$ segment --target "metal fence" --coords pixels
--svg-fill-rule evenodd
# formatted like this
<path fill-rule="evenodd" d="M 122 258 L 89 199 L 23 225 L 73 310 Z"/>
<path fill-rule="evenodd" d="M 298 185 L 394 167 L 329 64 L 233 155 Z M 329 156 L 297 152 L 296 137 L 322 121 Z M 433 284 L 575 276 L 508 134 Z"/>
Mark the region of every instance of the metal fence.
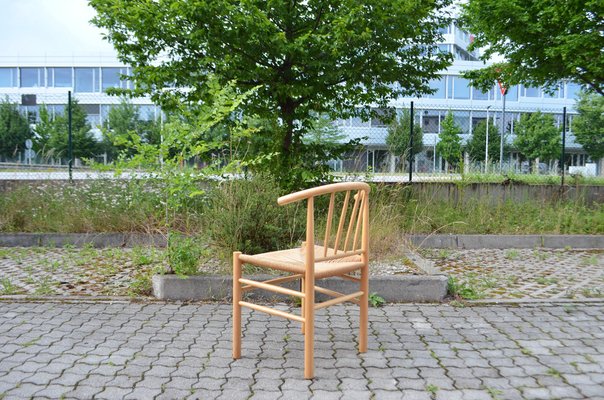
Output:
<path fill-rule="evenodd" d="M 591 160 L 574 139 L 571 126 L 574 114 L 568 113 L 566 120 L 566 141 L 555 157 L 530 162 L 514 145 L 515 130 L 521 115 L 536 110 L 511 106 L 504 112 L 501 105 L 469 106 L 419 102 L 413 110 L 414 129 L 421 129 L 421 150 L 413 154 L 398 154 L 389 141 L 391 123 L 382 118 L 374 118 L 364 121 L 356 117 L 334 121 L 347 139 L 360 138 L 361 148 L 340 160 L 331 160 L 330 165 L 336 174 L 361 174 L 375 180 L 393 181 L 458 179 L 463 174 L 514 174 L 541 179 L 545 176 L 577 173 L 588 176 L 602 174 L 598 160 Z M 93 163 L 110 164 L 116 154 L 107 142 L 105 132 L 112 129 L 112 113 L 123 101 L 117 97 L 104 94 L 74 94 L 72 105 L 72 138 L 71 153 L 68 141 L 69 92 L 54 92 L 41 95 L 8 95 L 4 101 L 15 104 L 21 116 L 26 119 L 34 133 L 31 141 L 15 144 L 13 150 L 0 155 L 0 179 L 35 179 L 92 178 L 111 175 L 87 168 Z M 464 150 L 458 163 L 449 162 L 439 150 L 446 118 L 450 112 Z M 165 117 L 160 108 L 150 103 L 148 99 L 132 99 L 131 106 L 140 124 L 135 129 L 147 129 L 154 124 L 160 127 Z M 486 127 L 490 145 L 479 143 L 485 150 L 483 155 L 469 150 L 474 137 Z M 539 110 L 553 116 L 555 125 L 561 129 L 565 125 L 561 107 Z M 405 110 L 410 111 L 410 104 L 402 104 L 396 111 L 400 117 Z M 500 161 L 501 145 L 493 146 L 495 140 L 504 142 L 503 157 Z"/>

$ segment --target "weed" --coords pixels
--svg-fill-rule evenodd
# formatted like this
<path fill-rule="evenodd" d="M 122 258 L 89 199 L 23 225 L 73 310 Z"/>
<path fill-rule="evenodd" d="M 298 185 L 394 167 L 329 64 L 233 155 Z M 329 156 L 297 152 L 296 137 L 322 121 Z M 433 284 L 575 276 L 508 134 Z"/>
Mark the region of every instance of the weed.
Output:
<path fill-rule="evenodd" d="M 440 249 L 438 252 L 438 257 L 442 259 L 446 259 L 450 257 L 452 253 L 451 250 L 447 249 Z"/>
<path fill-rule="evenodd" d="M 519 256 L 520 255 L 518 250 L 514 249 L 511 249 L 506 251 L 504 256 L 506 259 L 513 260 L 517 259 Z"/>
<path fill-rule="evenodd" d="M 452 300 L 449 302 L 450 306 L 457 308 L 464 308 L 466 306 L 462 301 L 456 300 Z"/>
<path fill-rule="evenodd" d="M 591 363 L 596 363 L 595 359 L 594 359 L 588 354 L 584 354 L 583 356 L 586 360 L 587 361 Z"/>
<path fill-rule="evenodd" d="M 26 348 L 31 346 L 37 343 L 41 338 L 42 337 L 38 337 L 38 338 L 30 340 L 31 341 L 26 342 L 21 344 L 21 346 Z"/>
<path fill-rule="evenodd" d="M 490 396 L 491 396 L 492 400 L 498 400 L 500 399 L 499 395 L 503 394 L 503 390 L 502 392 L 501 390 L 489 387 L 485 387 L 485 389 Z"/>
<path fill-rule="evenodd" d="M 591 255 L 591 256 L 581 259 L 580 265 L 583 266 L 594 266 L 598 264 L 598 259 L 596 255 Z"/>
<path fill-rule="evenodd" d="M 139 266 L 148 265 L 154 262 L 154 257 L 146 253 L 144 248 L 137 246 L 132 249 L 132 260 L 134 264 L 135 265 Z"/>
<path fill-rule="evenodd" d="M 523 347 L 522 349 L 521 347 L 521 353 L 525 355 L 530 355 L 533 353 L 528 349 Z"/>
<path fill-rule="evenodd" d="M 583 288 L 581 292 L 584 297 L 589 298 L 604 298 L 604 291 L 598 288 Z"/>
<path fill-rule="evenodd" d="M 385 299 L 380 296 L 376 293 L 371 293 L 368 297 L 369 303 L 371 307 L 382 307 L 385 303 Z"/>
<path fill-rule="evenodd" d="M 40 280 L 37 285 L 36 289 L 34 290 L 34 294 L 39 295 L 50 295 L 55 294 L 55 291 L 53 287 L 57 284 L 51 280 L 49 276 L 45 276 L 40 279 Z"/>
<path fill-rule="evenodd" d="M 11 282 L 9 278 L 0 279 L 1 288 L 0 291 L 0 295 L 10 295 L 15 294 L 17 293 L 19 288 Z"/>
<path fill-rule="evenodd" d="M 208 251 L 197 239 L 184 237 L 179 235 L 171 234 L 168 237 L 168 261 L 174 273 L 181 276 L 190 276 L 198 274 L 198 268 L 200 261 L 203 257 L 208 255 Z"/>
<path fill-rule="evenodd" d="M 153 274 L 153 271 L 145 270 L 140 270 L 142 271 L 137 271 L 133 277 L 128 290 L 128 294 L 133 297 L 141 295 L 146 296 L 150 295 L 152 291 L 152 283 L 151 278 Z"/>
<path fill-rule="evenodd" d="M 549 277 L 538 277 L 534 280 L 538 283 L 544 285 L 550 285 L 554 284 L 558 282 L 558 279 Z"/>
<path fill-rule="evenodd" d="M 438 392 L 439 388 L 439 387 L 433 384 L 427 384 L 425 388 L 427 392 L 434 396 Z"/>
<path fill-rule="evenodd" d="M 459 297 L 465 299 L 472 300 L 481 298 L 485 295 L 477 287 L 470 282 L 458 282 L 456 278 L 451 276 L 448 280 L 447 285 L 448 290 L 449 294 L 455 297 Z"/>
<path fill-rule="evenodd" d="M 561 373 L 557 370 L 553 368 L 547 368 L 549 369 L 545 372 L 549 375 L 557 378 L 561 378 Z"/>
<path fill-rule="evenodd" d="M 383 343 L 380 343 L 378 347 L 378 351 L 382 352 L 386 352 L 384 351 L 386 350 L 385 347 Z"/>

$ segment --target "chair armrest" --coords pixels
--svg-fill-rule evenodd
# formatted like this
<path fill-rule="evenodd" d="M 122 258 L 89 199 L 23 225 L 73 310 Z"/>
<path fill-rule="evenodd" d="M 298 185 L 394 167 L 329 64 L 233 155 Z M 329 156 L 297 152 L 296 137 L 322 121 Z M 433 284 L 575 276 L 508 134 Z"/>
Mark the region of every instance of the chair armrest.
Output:
<path fill-rule="evenodd" d="M 277 202 L 280 205 L 284 205 L 288 204 L 320 195 L 335 192 L 355 190 L 363 190 L 370 191 L 370 187 L 367 183 L 361 182 L 343 182 L 341 183 L 335 183 L 304 190 L 292 193 L 278 198 Z"/>

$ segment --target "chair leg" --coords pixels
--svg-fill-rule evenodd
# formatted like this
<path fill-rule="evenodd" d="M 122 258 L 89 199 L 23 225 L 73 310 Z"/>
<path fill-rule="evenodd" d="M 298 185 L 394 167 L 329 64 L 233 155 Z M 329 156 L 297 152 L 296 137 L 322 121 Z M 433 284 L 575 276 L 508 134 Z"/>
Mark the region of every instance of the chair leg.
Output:
<path fill-rule="evenodd" d="M 239 258 L 240 252 L 233 252 L 233 290 L 232 294 L 233 300 L 233 313 L 232 350 L 234 360 L 241 358 L 241 307 L 239 303 L 241 300 L 241 285 L 239 281 L 241 277 L 241 262 Z"/>
<path fill-rule="evenodd" d="M 306 276 L 304 280 L 305 305 L 304 312 L 304 352 L 305 356 L 304 375 L 305 379 L 314 379 L 314 289 L 315 281 L 314 276 Z"/>
<path fill-rule="evenodd" d="M 305 317 L 305 299 L 303 298 L 301 298 L 301 316 L 304 317 Z M 300 290 L 303 294 L 305 290 L 305 282 L 304 278 L 301 278 L 300 283 Z M 304 334 L 305 334 L 305 325 L 303 321 L 301 324 L 301 333 Z"/>
<path fill-rule="evenodd" d="M 366 263 L 361 270 L 361 276 L 360 289 L 363 293 L 360 299 L 360 311 L 359 334 L 359 352 L 363 353 L 367 351 L 368 321 L 368 311 L 369 287 L 368 283 L 369 279 L 369 273 L 368 264 Z"/>

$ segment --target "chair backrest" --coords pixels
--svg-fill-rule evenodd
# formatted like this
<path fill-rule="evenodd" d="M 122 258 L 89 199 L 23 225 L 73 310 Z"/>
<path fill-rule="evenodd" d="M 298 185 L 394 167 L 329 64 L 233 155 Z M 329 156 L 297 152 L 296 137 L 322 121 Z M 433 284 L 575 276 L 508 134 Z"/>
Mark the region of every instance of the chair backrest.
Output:
<path fill-rule="evenodd" d="M 315 262 L 335 260 L 356 255 L 362 255 L 367 256 L 368 250 L 369 206 L 369 197 L 370 187 L 365 182 L 345 182 L 326 185 L 290 194 L 279 198 L 278 204 L 283 205 L 302 200 L 307 200 L 307 211 L 306 244 L 307 259 Z M 314 198 L 323 195 L 330 195 L 330 200 L 325 225 L 325 233 L 322 240 L 315 241 L 314 230 L 315 226 L 314 209 Z M 337 202 L 337 194 L 344 195 L 341 210 Z M 316 251 L 315 255 L 315 245 L 317 245 Z"/>

